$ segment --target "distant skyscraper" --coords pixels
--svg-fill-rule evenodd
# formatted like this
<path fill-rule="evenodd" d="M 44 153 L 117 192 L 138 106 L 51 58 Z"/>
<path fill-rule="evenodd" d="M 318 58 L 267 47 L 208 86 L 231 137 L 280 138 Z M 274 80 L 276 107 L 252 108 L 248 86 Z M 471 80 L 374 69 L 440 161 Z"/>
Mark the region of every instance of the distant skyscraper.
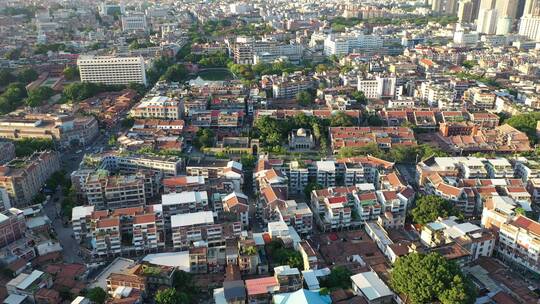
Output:
<path fill-rule="evenodd" d="M 515 19 L 517 15 L 518 1 L 519 0 L 497 0 L 496 3 L 495 8 L 497 9 L 499 18 L 506 18 Z"/>
<path fill-rule="evenodd" d="M 432 3 L 432 11 L 438 14 L 443 15 L 455 15 L 457 11 L 458 7 L 458 3 L 457 0 L 432 0 L 431 5 Z"/>
<path fill-rule="evenodd" d="M 523 15 L 524 16 L 520 19 L 519 34 L 527 37 L 533 40 L 540 41 L 540 0 L 526 0 Z"/>
<path fill-rule="evenodd" d="M 477 25 L 477 32 L 485 34 L 495 34 L 496 29 L 497 15 L 497 11 L 495 10 L 496 0 L 481 0 L 480 2 L 478 18 L 476 23 Z"/>
<path fill-rule="evenodd" d="M 540 16 L 540 0 L 526 0 L 524 10 L 523 16 Z"/>
<path fill-rule="evenodd" d="M 471 23 L 475 21 L 478 17 L 479 4 L 479 0 L 460 0 L 458 4 L 458 8 L 457 15 L 461 23 Z"/>

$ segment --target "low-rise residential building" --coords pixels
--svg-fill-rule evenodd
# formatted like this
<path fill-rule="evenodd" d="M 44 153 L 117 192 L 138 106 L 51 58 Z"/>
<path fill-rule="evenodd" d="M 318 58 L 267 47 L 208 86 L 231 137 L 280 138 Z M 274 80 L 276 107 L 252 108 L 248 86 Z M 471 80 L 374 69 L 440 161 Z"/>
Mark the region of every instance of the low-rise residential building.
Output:
<path fill-rule="evenodd" d="M 105 169 L 111 172 L 116 172 L 133 173 L 143 169 L 149 170 L 161 173 L 166 177 L 178 176 L 183 166 L 183 162 L 181 158 L 177 157 L 156 156 L 132 154 L 127 155 L 116 152 L 110 152 L 108 153 L 85 155 L 82 163 L 82 167 L 88 164 L 95 168 Z"/>
<path fill-rule="evenodd" d="M 223 205 L 223 211 L 228 213 L 234 216 L 234 220 L 242 223 L 243 227 L 247 228 L 249 225 L 249 206 L 248 197 L 242 193 L 237 192 L 233 192 L 226 196 L 222 199 Z"/>
<path fill-rule="evenodd" d="M 23 158 L 16 158 L 4 165 L 0 166 L 0 188 L 5 188 L 12 206 L 18 207 L 28 205 L 39 191 L 44 183 L 52 174 L 60 169 L 59 153 L 53 151 L 34 152 L 31 156 Z"/>
<path fill-rule="evenodd" d="M 328 187 L 332 187 L 336 185 L 336 169 L 334 161 L 318 161 L 315 163 L 316 177 L 317 183 L 323 187 L 327 188 Z"/>
<path fill-rule="evenodd" d="M 288 200 L 283 203 L 277 204 L 276 203 L 274 211 L 277 216 L 275 220 L 283 221 L 288 225 L 294 227 L 297 232 L 303 235 L 310 234 L 312 233 L 313 214 L 311 210 L 307 204 L 303 203 L 298 203 L 293 200 Z"/>
<path fill-rule="evenodd" d="M 89 145 L 98 134 L 98 122 L 93 116 L 72 116 L 56 114 L 28 114 L 24 116 L 15 118 L 11 117 L 5 117 L 0 120 L 0 138 L 19 139 L 27 138 L 40 139 L 48 139 L 56 141 L 62 147 L 66 148 L 75 145 Z"/>
<path fill-rule="evenodd" d="M 315 212 L 314 216 L 320 227 L 324 230 L 339 230 L 348 228 L 351 224 L 352 214 L 352 208 L 354 203 L 351 195 L 352 189 L 346 188 L 327 188 L 329 189 L 317 190 L 313 190 L 311 197 L 311 206 Z"/>
<path fill-rule="evenodd" d="M 0 248 L 1 248 L 20 239 L 24 236 L 26 229 L 26 224 L 24 215 L 22 211 L 15 208 L 9 209 L 0 213 Z"/>
<path fill-rule="evenodd" d="M 351 276 L 352 286 L 353 291 L 358 295 L 363 297 L 367 303 L 372 304 L 389 304 L 394 302 L 395 295 L 388 287 L 379 277 L 373 270 L 368 272 L 358 273 L 358 274 Z"/>
<path fill-rule="evenodd" d="M 420 238 L 421 242 L 426 246 L 432 248 L 453 243 L 457 244 L 469 252 L 470 260 L 475 260 L 482 256 L 488 257 L 492 255 L 495 247 L 496 236 L 491 232 L 469 222 L 461 223 L 457 223 L 455 217 L 451 217 L 447 219 L 439 219 L 435 222 L 429 223 L 422 227 Z"/>
<path fill-rule="evenodd" d="M 242 126 L 244 122 L 245 116 L 245 112 L 242 110 L 234 110 L 224 109 L 222 110 L 191 110 L 189 115 L 191 123 L 194 126 L 204 128 L 237 128 Z"/>
<path fill-rule="evenodd" d="M 9 295 L 19 295 L 28 297 L 31 303 L 39 303 L 35 300 L 38 296 L 38 292 L 43 288 L 51 288 L 53 284 L 52 277 L 47 273 L 38 270 L 34 270 L 30 273 L 21 273 L 6 284 L 6 290 Z"/>
<path fill-rule="evenodd" d="M 514 264 L 515 265 L 540 274 L 540 224 L 533 220 L 519 214 L 517 217 L 500 226 L 497 251 L 503 259 Z"/>
<path fill-rule="evenodd" d="M 277 281 L 279 285 L 279 293 L 289 292 L 293 292 L 298 290 L 302 288 L 303 281 L 301 275 L 300 271 L 296 268 L 292 268 L 288 265 L 280 266 L 274 268 L 274 276 Z"/>
<path fill-rule="evenodd" d="M 166 119 L 173 120 L 182 119 L 184 111 L 183 103 L 179 100 L 175 98 L 171 98 L 166 96 L 155 96 L 148 99 L 144 99 L 139 103 L 133 107 L 131 111 L 131 115 L 135 117 L 142 118 L 149 118 Z"/>
<path fill-rule="evenodd" d="M 242 230 L 242 224 L 238 222 L 234 222 L 229 226 L 214 223 L 213 211 L 201 211 L 201 212 L 182 214 L 178 214 L 171 217 L 172 243 L 174 248 L 178 250 L 186 249 L 197 244 L 213 247 L 223 245 L 227 236 L 231 237 L 237 235 L 239 235 Z"/>

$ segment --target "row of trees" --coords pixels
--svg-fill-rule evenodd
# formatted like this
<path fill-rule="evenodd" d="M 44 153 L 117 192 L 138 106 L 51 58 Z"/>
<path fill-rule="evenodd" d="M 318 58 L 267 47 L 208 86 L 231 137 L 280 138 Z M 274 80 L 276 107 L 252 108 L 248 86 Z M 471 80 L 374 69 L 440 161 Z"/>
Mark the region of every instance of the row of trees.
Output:
<path fill-rule="evenodd" d="M 338 154 L 340 158 L 354 157 L 359 156 L 370 155 L 393 162 L 406 163 L 414 163 L 432 156 L 441 157 L 450 155 L 439 148 L 426 144 L 414 146 L 398 146 L 386 151 L 379 148 L 377 144 L 373 143 L 374 144 L 368 144 L 362 147 L 344 147 L 340 149 Z"/>
<path fill-rule="evenodd" d="M 70 101 L 81 101 L 102 92 L 113 91 L 119 91 L 125 89 L 126 87 L 122 85 L 109 85 L 92 83 L 84 82 L 76 82 L 68 85 L 64 87 L 63 92 L 64 98 Z"/>
<path fill-rule="evenodd" d="M 34 69 L 30 68 L 26 68 L 16 72 L 12 71 L 14 70 L 6 69 L 0 69 L 0 86 L 6 86 L 12 83 L 19 82 L 25 84 L 27 84 L 37 79 L 38 78 L 38 74 Z"/>
<path fill-rule="evenodd" d="M 280 75 L 284 73 L 291 73 L 297 71 L 301 71 L 307 69 L 303 66 L 297 66 L 292 64 L 288 62 L 277 62 L 272 64 L 268 63 L 259 63 L 254 65 L 240 64 L 235 64 L 231 62 L 228 65 L 229 70 L 240 78 L 247 80 L 253 80 L 259 78 L 263 75 Z"/>

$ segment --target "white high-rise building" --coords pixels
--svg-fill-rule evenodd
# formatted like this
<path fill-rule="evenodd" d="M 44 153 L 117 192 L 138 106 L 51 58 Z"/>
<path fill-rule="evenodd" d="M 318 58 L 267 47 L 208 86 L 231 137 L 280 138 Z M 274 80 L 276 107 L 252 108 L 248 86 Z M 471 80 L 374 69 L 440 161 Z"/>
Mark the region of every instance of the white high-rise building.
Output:
<path fill-rule="evenodd" d="M 497 21 L 498 13 L 496 9 L 492 9 L 484 10 L 481 9 L 479 13 L 479 17 L 477 21 L 477 31 L 480 33 L 492 35 L 496 33 Z"/>
<path fill-rule="evenodd" d="M 527 37 L 533 40 L 540 41 L 540 0 L 528 0 L 525 4 L 524 12 L 523 16 L 520 21 L 519 34 Z"/>
<path fill-rule="evenodd" d="M 145 63 L 143 57 L 125 57 L 103 56 L 80 56 L 77 61 L 78 69 L 79 67 L 81 81 L 84 82 L 100 83 L 114 85 L 126 85 L 130 83 L 134 83 L 147 84 L 145 68 Z"/>
<path fill-rule="evenodd" d="M 476 22 L 477 28 L 477 32 L 487 34 L 493 34 L 495 33 L 496 19 L 496 11 L 494 10 L 496 2 L 495 0 L 481 0 L 479 8 L 478 18 Z M 489 30 L 492 26 L 493 29 L 491 33 L 489 31 Z M 495 16 L 492 15 L 495 14 Z"/>

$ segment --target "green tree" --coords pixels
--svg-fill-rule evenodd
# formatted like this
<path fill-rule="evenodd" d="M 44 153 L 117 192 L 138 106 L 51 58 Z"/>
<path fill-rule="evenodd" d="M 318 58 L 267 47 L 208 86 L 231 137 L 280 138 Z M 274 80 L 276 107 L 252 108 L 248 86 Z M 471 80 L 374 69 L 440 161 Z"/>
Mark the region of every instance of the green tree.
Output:
<path fill-rule="evenodd" d="M 333 127 L 342 127 L 351 126 L 355 125 L 355 122 L 353 118 L 349 115 L 347 115 L 343 110 L 332 115 L 330 119 L 330 125 Z"/>
<path fill-rule="evenodd" d="M 104 303 L 107 297 L 107 293 L 100 287 L 94 287 L 87 292 L 86 297 L 95 303 L 100 304 Z"/>
<path fill-rule="evenodd" d="M 256 157 L 253 155 L 249 154 L 247 155 L 242 155 L 240 160 L 244 169 L 252 169 L 254 168 L 257 161 Z"/>
<path fill-rule="evenodd" d="M 165 288 L 167 289 L 160 290 L 156 293 L 155 300 L 156 304 L 177 304 L 179 303 L 178 299 L 178 295 L 177 291 L 173 288 Z"/>
<path fill-rule="evenodd" d="M 54 90 L 49 87 L 38 87 L 38 88 L 30 91 L 27 98 L 24 101 L 27 106 L 32 107 L 37 107 L 43 105 L 45 101 L 46 101 L 50 98 L 55 94 Z"/>
<path fill-rule="evenodd" d="M 391 285 L 397 292 L 405 294 L 411 303 L 430 303 L 439 301 L 444 304 L 463 303 L 474 303 L 476 296 L 476 291 L 473 284 L 463 275 L 455 262 L 447 260 L 438 253 L 431 253 L 426 255 L 417 253 L 412 253 L 406 256 L 400 257 L 395 263 L 391 273 Z"/>
<path fill-rule="evenodd" d="M 301 91 L 296 94 L 296 98 L 299 104 L 303 106 L 308 106 L 312 104 L 314 100 L 314 99 L 313 95 L 306 91 Z"/>
<path fill-rule="evenodd" d="M 511 126 L 521 131 L 526 133 L 533 144 L 537 141 L 536 132 L 536 126 L 538 121 L 540 121 L 540 112 L 532 112 L 534 113 L 521 114 L 513 116 L 506 120 L 505 122 Z"/>
<path fill-rule="evenodd" d="M 383 126 L 386 124 L 384 120 L 383 120 L 376 114 L 369 114 L 366 119 L 367 126 Z"/>
<path fill-rule="evenodd" d="M 355 92 L 351 93 L 351 97 L 355 99 L 358 103 L 363 104 L 367 104 L 367 99 L 363 91 L 353 91 Z"/>
<path fill-rule="evenodd" d="M 322 189 L 322 185 L 319 184 L 315 182 L 309 182 L 304 189 L 304 193 L 307 198 L 310 198 L 313 190 L 318 190 Z"/>
<path fill-rule="evenodd" d="M 195 143 L 198 148 L 205 148 L 210 147 L 213 145 L 215 136 L 213 131 L 209 129 L 201 129 L 197 131 L 196 135 L 196 139 Z"/>
<path fill-rule="evenodd" d="M 350 276 L 353 274 L 350 270 L 343 266 L 335 266 L 331 271 L 330 275 L 325 279 L 321 283 L 321 287 L 325 287 L 331 289 L 341 288 L 346 289 L 350 288 Z"/>
<path fill-rule="evenodd" d="M 73 66 L 67 66 L 63 71 L 62 73 L 66 80 L 71 81 L 75 80 L 79 78 L 79 70 L 77 67 Z"/>
<path fill-rule="evenodd" d="M 377 144 L 372 143 L 370 144 L 366 144 L 365 146 L 361 147 L 341 147 L 338 153 L 339 158 L 347 158 L 351 157 L 371 155 L 375 157 L 381 158 L 385 158 L 385 154 L 384 153 L 377 145 Z"/>
<path fill-rule="evenodd" d="M 115 136 L 113 134 L 108 140 L 108 145 L 111 147 L 116 146 L 117 142 L 117 140 Z"/>
<path fill-rule="evenodd" d="M 0 114 L 5 114 L 10 112 L 22 105 L 22 101 L 26 96 L 26 90 L 24 84 L 18 82 L 14 82 L 9 84 L 4 92 L 0 97 Z"/>
<path fill-rule="evenodd" d="M 474 67 L 476 64 L 477 66 L 477 61 L 473 60 L 465 60 L 462 64 L 462 66 L 468 69 L 470 69 Z"/>
<path fill-rule="evenodd" d="M 188 74 L 187 68 L 182 64 L 175 64 L 171 66 L 170 66 L 160 78 L 162 80 L 178 82 L 183 81 L 187 78 Z"/>
<path fill-rule="evenodd" d="M 319 64 L 315 67 L 315 71 L 318 73 L 322 73 L 328 71 L 328 67 L 324 64 Z"/>
<path fill-rule="evenodd" d="M 20 58 L 21 54 L 21 50 L 17 48 L 7 51 L 4 55 L 4 58 L 8 60 L 17 60 Z"/>
<path fill-rule="evenodd" d="M 37 79 L 38 78 L 38 74 L 34 69 L 30 68 L 26 68 L 24 69 L 18 73 L 17 77 L 19 82 L 24 83 L 29 83 Z"/>
<path fill-rule="evenodd" d="M 412 211 L 413 221 L 418 224 L 424 225 L 431 222 L 435 221 L 439 217 L 445 218 L 449 216 L 454 216 L 463 217 L 460 211 L 452 205 L 452 203 L 438 196 L 434 195 L 426 195 L 419 197 L 416 201 L 416 207 Z"/>
<path fill-rule="evenodd" d="M 196 285 L 191 274 L 184 271 L 175 271 L 173 279 L 173 285 L 177 292 L 177 298 L 179 302 L 178 303 L 184 304 L 193 303 L 196 298 L 200 292 L 200 288 Z"/>
<path fill-rule="evenodd" d="M 131 117 L 127 117 L 121 121 L 121 125 L 122 127 L 127 129 L 132 128 L 135 122 L 135 119 Z"/>
<path fill-rule="evenodd" d="M 11 83 L 16 81 L 16 76 L 13 74 L 11 70 L 7 69 L 3 68 L 5 69 L 0 69 L 0 87 L 9 85 Z"/>

